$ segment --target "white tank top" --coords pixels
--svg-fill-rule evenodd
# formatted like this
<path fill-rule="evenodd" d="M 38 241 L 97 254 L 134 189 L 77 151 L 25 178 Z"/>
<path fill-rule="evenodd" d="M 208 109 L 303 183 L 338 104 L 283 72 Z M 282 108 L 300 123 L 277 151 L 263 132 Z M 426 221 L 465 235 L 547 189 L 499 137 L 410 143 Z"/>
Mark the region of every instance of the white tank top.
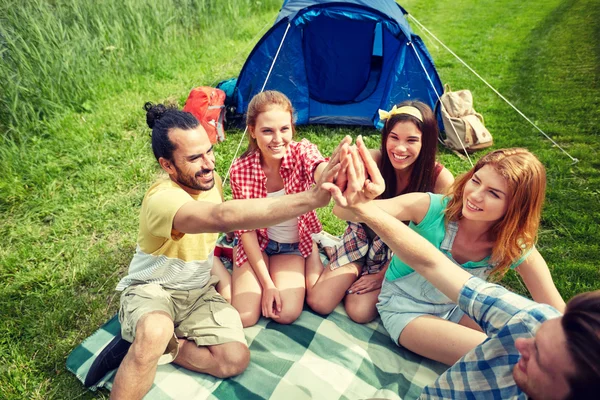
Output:
<path fill-rule="evenodd" d="M 270 239 L 276 241 L 280 243 L 295 243 L 299 242 L 298 222 L 298 218 L 294 218 L 285 221 L 273 226 L 267 228 L 267 234 Z M 274 192 L 267 193 L 267 198 L 272 197 L 280 197 L 285 195 L 285 190 L 281 188 L 281 190 Z"/>

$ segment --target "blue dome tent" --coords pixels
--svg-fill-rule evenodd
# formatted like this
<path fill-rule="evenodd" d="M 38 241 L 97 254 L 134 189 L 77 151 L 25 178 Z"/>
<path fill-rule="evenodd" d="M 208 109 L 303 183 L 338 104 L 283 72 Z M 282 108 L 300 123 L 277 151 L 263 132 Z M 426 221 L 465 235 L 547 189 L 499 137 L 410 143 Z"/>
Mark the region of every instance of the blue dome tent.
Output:
<path fill-rule="evenodd" d="M 406 11 L 393 0 L 286 0 L 274 24 L 256 45 L 243 66 L 237 81 L 235 93 L 238 114 L 245 114 L 250 99 L 262 90 L 279 90 L 289 97 L 297 112 L 297 124 L 336 124 L 381 126 L 377 112 L 378 108 L 387 109 L 404 100 L 411 99 L 423 101 L 433 108 L 443 87 L 430 56 L 421 39 L 413 33 L 405 17 Z"/>

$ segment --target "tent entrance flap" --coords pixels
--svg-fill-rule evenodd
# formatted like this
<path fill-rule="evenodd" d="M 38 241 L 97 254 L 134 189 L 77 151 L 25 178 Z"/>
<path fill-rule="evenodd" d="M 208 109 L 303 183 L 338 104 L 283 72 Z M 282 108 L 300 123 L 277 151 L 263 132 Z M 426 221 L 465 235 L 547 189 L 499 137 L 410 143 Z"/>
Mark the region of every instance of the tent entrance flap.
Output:
<path fill-rule="evenodd" d="M 314 100 L 324 103 L 335 104 L 358 102 L 370 96 L 377 87 L 381 71 L 382 60 L 381 53 L 382 44 L 381 25 L 372 21 L 350 20 L 337 19 L 324 15 L 319 15 L 303 28 L 303 48 L 309 96 Z"/>
<path fill-rule="evenodd" d="M 279 90 L 291 100 L 296 112 L 296 124 L 306 124 L 381 125 L 377 111 L 381 109 L 390 109 L 393 105 L 409 99 L 421 100 L 433 108 L 437 99 L 435 91 L 442 92 L 443 87 L 429 54 L 417 35 L 413 34 L 400 6 L 393 0 L 286 0 L 273 26 L 259 41 L 248 57 L 240 73 L 236 87 L 236 114 L 245 115 L 250 99 L 262 90 Z M 414 45 L 419 57 L 406 53 L 409 45 Z M 425 71 L 419 63 L 419 58 L 423 60 Z"/>

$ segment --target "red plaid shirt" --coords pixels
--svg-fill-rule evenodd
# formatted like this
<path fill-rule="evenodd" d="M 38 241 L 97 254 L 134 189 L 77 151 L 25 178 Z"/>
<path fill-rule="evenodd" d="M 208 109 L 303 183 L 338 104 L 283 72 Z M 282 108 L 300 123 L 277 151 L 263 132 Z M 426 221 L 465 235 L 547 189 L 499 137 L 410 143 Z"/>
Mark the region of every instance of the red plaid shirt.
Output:
<path fill-rule="evenodd" d="M 299 193 L 310 189 L 314 182 L 314 171 L 320 163 L 327 161 L 320 153 L 317 147 L 304 138 L 301 142 L 290 142 L 279 171 L 284 183 L 285 194 Z M 230 183 L 234 199 L 267 198 L 266 182 L 267 179 L 261 166 L 260 157 L 260 151 L 256 151 L 246 156 L 236 159 L 231 167 L 230 176 Z M 309 256 L 312 250 L 312 241 L 311 234 L 320 232 L 323 228 L 314 210 L 298 217 L 299 243 L 299 250 L 305 258 Z M 258 241 L 261 251 L 265 249 L 268 243 L 267 228 L 256 229 Z M 240 266 L 248 261 L 242 242 L 238 241 L 238 248 L 236 254 L 236 265 Z M 241 234 L 252 230 L 241 230 L 234 233 L 239 240 Z"/>

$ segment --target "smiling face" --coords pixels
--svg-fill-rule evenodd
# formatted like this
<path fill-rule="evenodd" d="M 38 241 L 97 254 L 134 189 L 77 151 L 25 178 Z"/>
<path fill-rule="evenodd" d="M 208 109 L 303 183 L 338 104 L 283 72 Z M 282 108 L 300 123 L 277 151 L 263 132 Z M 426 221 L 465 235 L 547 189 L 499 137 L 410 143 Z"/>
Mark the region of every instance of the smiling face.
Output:
<path fill-rule="evenodd" d="M 515 341 L 515 346 L 521 355 L 519 361 L 513 370 L 513 376 L 518 387 L 531 397 L 535 399 L 564 399 L 570 392 L 568 377 L 575 373 L 572 358 L 568 352 L 565 334 L 560 322 L 560 317 L 543 323 L 538 330 L 534 338 L 520 338 Z"/>
<path fill-rule="evenodd" d="M 184 130 L 177 128 L 169 130 L 169 139 L 175 146 L 172 156 L 172 160 L 167 160 L 160 157 L 159 162 L 163 168 L 169 175 L 171 179 L 179 184 L 187 192 L 193 194 L 197 194 L 201 191 L 206 191 L 212 189 L 215 183 L 214 178 L 215 158 L 212 145 L 203 127 L 199 126 L 196 129 Z"/>
<path fill-rule="evenodd" d="M 267 161 L 278 161 L 282 160 L 293 137 L 292 120 L 292 116 L 290 112 L 277 105 L 269 107 L 266 111 L 259 114 L 256 119 L 256 124 L 253 126 L 249 126 L 250 135 L 255 140 L 263 158 Z"/>
<path fill-rule="evenodd" d="M 506 179 L 495 170 L 489 163 L 474 173 L 473 177 L 466 183 L 464 190 L 462 210 L 462 214 L 464 218 L 471 220 L 493 222 L 500 220 L 506 213 L 509 204 L 510 196 L 509 188 Z"/>
<path fill-rule="evenodd" d="M 400 121 L 394 125 L 387 138 L 386 145 L 386 151 L 389 159 L 394 169 L 399 170 L 403 170 L 412 166 L 417 159 L 420 153 L 422 145 L 422 134 L 415 124 L 409 121 Z"/>

